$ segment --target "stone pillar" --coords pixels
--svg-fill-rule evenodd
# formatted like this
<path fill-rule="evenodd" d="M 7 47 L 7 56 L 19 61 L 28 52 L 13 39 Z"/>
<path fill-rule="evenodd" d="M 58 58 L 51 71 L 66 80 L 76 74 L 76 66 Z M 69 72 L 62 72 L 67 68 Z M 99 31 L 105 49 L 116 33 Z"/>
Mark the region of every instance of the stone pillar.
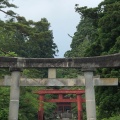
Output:
<path fill-rule="evenodd" d="M 82 120 L 82 100 L 81 95 L 77 94 L 77 101 L 78 113 L 78 120 Z"/>
<path fill-rule="evenodd" d="M 56 78 L 56 69 L 54 68 L 49 68 L 48 71 L 48 78 Z"/>
<path fill-rule="evenodd" d="M 83 69 L 82 71 L 84 72 L 85 82 L 85 89 L 86 103 L 86 108 L 87 116 L 87 120 L 96 120 L 96 107 L 95 98 L 95 94 L 93 82 L 93 71 L 95 70 L 91 69 Z"/>
<path fill-rule="evenodd" d="M 10 99 L 9 112 L 9 116 L 8 120 L 18 120 L 18 115 L 19 111 L 18 113 L 19 109 L 19 99 L 20 91 L 19 82 L 21 74 L 21 69 L 17 68 L 12 68 L 14 69 L 10 69 L 12 73 L 11 72 L 12 79 L 11 80 L 10 95 Z"/>

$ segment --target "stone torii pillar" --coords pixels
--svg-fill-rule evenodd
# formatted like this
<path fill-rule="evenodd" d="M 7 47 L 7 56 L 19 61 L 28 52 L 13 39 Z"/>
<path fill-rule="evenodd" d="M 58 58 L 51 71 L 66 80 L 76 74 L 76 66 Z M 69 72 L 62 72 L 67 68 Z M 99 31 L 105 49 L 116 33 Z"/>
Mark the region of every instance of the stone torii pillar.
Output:
<path fill-rule="evenodd" d="M 85 91 L 86 105 L 87 119 L 88 120 L 96 120 L 96 107 L 95 98 L 95 94 L 93 80 L 93 73 L 94 69 L 92 68 L 88 68 L 86 69 L 82 69 L 83 73 L 84 71 L 85 83 Z"/>
<path fill-rule="evenodd" d="M 11 75 L 12 79 L 11 80 L 10 95 L 10 99 L 9 110 L 9 116 L 8 120 L 18 120 L 18 116 L 19 106 L 19 99 L 20 91 L 19 82 L 21 74 L 21 69 L 19 68 L 11 68 L 10 71 L 12 72 Z"/>
<path fill-rule="evenodd" d="M 44 94 L 43 94 L 39 96 L 40 104 L 38 115 L 40 116 L 38 116 L 39 118 L 37 119 L 42 120 L 44 119 L 44 103 L 43 105 L 44 99 Z M 49 68 L 48 71 L 48 78 L 53 79 L 51 78 L 56 78 L 56 69 L 52 68 Z"/>

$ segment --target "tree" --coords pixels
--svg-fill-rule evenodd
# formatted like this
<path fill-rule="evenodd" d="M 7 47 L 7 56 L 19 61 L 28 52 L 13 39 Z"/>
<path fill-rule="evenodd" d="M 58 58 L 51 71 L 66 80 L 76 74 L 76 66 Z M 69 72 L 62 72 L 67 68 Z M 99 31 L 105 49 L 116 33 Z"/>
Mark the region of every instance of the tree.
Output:
<path fill-rule="evenodd" d="M 79 26 L 80 29 L 77 28 L 77 32 L 74 34 L 71 46 L 72 49 L 65 54 L 65 57 L 80 57 L 99 56 L 108 54 L 119 53 L 120 51 L 120 34 L 119 36 L 120 30 L 120 1 L 118 0 L 105 0 L 99 4 L 98 7 L 92 8 L 82 7 L 78 7 L 80 6 L 76 5 L 76 12 L 78 12 L 81 16 L 81 20 L 78 26 Z M 97 119 L 100 120 L 104 118 L 109 118 L 113 116 L 117 116 L 119 114 L 120 108 L 118 107 L 119 101 L 120 88 L 119 86 L 117 87 L 96 87 L 96 101 L 98 114 L 97 115 Z M 96 74 L 100 74 L 102 78 L 103 77 L 115 77 L 120 79 L 120 77 L 119 72 L 120 72 L 119 68 L 113 69 L 114 68 L 110 69 L 104 68 L 102 69 L 97 69 Z M 92 35 L 92 39 L 89 37 L 89 41 L 90 42 L 86 43 L 86 39 L 85 30 L 88 34 L 89 35 L 87 36 Z M 85 23 L 85 26 L 83 26 L 83 23 Z M 89 33 L 88 31 L 90 31 L 90 35 Z M 81 47 L 84 46 L 86 47 Z"/>
<path fill-rule="evenodd" d="M 99 28 L 99 38 L 98 38 L 100 41 L 102 47 L 102 51 L 106 52 L 106 54 L 119 52 L 119 50 L 117 51 L 112 48 L 117 45 L 115 44 L 120 45 L 118 41 L 119 41 L 119 36 L 120 28 L 119 23 L 120 25 L 119 17 L 120 19 L 120 1 L 116 0 L 114 0 L 110 2 L 107 0 L 106 0 L 100 4 L 99 7 L 104 10 L 103 11 L 100 15 L 102 17 L 99 20 L 98 26 Z M 106 7 L 103 7 L 104 6 Z"/>
<path fill-rule="evenodd" d="M 9 111 L 8 113 L 9 109 L 8 110 L 9 106 L 8 108 L 9 104 L 9 99 L 10 99 L 9 95 L 10 89 L 9 88 L 1 87 L 0 88 L 0 119 L 3 120 L 7 120 L 8 119 L 8 115 Z"/>
<path fill-rule="evenodd" d="M 72 37 L 72 42 L 70 46 L 71 46 L 71 50 L 66 52 L 65 55 L 65 57 L 84 57 L 86 52 L 86 49 L 94 42 L 96 37 L 97 37 L 97 30 L 95 26 L 93 24 L 93 20 L 90 18 L 83 15 L 81 15 L 81 19 L 77 27 L 75 28 L 77 28 L 77 32 L 75 32 L 73 38 Z M 87 7 L 83 8 L 86 9 L 86 8 Z"/>
<path fill-rule="evenodd" d="M 106 118 L 101 120 L 119 120 L 120 119 L 120 115 L 116 116 L 114 116 L 107 119 Z"/>
<path fill-rule="evenodd" d="M 5 11 L 4 8 L 10 8 L 12 7 L 17 8 L 17 6 L 11 3 L 7 0 L 3 0 L 1 1 L 0 2 L 0 12 L 6 13 L 4 14 L 10 17 L 10 18 L 4 22 L 5 21 L 0 20 L 0 26 L 1 36 L 2 40 L 0 40 L 0 48 L 4 51 L 8 52 L 10 51 L 14 52 L 18 54 L 18 56 L 25 57 L 35 57 L 39 58 L 44 57 L 42 58 L 49 57 L 54 57 L 58 51 L 57 46 L 54 42 L 53 39 L 53 35 L 52 30 L 48 30 L 50 29 L 50 24 L 45 17 L 40 20 L 41 21 L 35 22 L 31 20 L 27 21 L 24 16 L 20 16 L 13 11 L 11 10 Z"/>
<path fill-rule="evenodd" d="M 11 16 L 12 17 L 16 17 L 17 14 L 13 11 L 11 10 L 4 11 L 5 8 L 17 8 L 17 6 L 9 2 L 11 0 L 0 0 L 0 12 L 2 12 L 6 14 L 7 15 Z"/>
<path fill-rule="evenodd" d="M 85 56 L 96 56 L 105 54 L 109 54 L 119 52 L 118 48 L 119 44 L 119 28 L 120 20 L 119 22 L 120 14 L 120 2 L 117 0 L 105 0 L 99 4 L 98 7 L 94 8 L 90 8 L 84 7 L 81 8 L 77 7 L 76 10 L 79 13 L 83 16 L 86 17 L 88 17 L 93 20 L 92 21 L 93 26 L 97 28 L 97 37 L 94 38 L 94 42 L 87 48 Z M 118 51 L 115 50 L 116 46 Z"/>
<path fill-rule="evenodd" d="M 1 36 L 0 45 L 1 49 L 8 52 L 9 51 L 13 51 L 19 55 L 17 56 L 26 57 L 33 57 L 38 58 L 53 57 L 55 56 L 57 51 L 58 51 L 57 48 L 56 44 L 53 41 L 53 35 L 51 30 L 49 30 L 50 25 L 47 20 L 48 19 L 44 18 L 40 20 L 42 21 L 36 22 L 26 21 L 26 20 L 22 22 L 18 22 L 16 23 L 8 21 L 5 22 L 1 21 L 1 28 L 0 26 L 1 32 Z M 8 27 L 9 24 L 9 29 Z M 44 30 L 41 30 L 42 29 Z"/>
<path fill-rule="evenodd" d="M 4 0 L 0 1 L 0 12 L 6 13 L 4 14 L 10 17 L 9 18 L 9 19 L 5 21 L 0 20 L 0 56 L 19 57 L 26 57 L 45 58 L 45 57 L 49 58 L 53 58 L 56 54 L 58 50 L 56 45 L 53 40 L 53 34 L 51 29 L 50 31 L 50 24 L 47 20 L 46 18 L 42 18 L 40 21 L 36 22 L 29 20 L 28 21 L 23 17 L 18 15 L 12 11 L 10 10 L 6 12 L 3 8 L 14 7 L 16 8 L 16 6 L 12 4 L 10 4 L 8 0 Z M 34 87 L 27 87 L 25 88 L 21 87 L 20 107 L 19 118 L 19 120 L 30 120 L 37 119 L 38 104 L 39 102 L 37 99 L 37 95 L 35 95 L 31 92 L 36 91 L 39 89 L 44 89 L 46 88 Z M 7 88 L 0 88 L 1 90 L 0 94 L 1 96 L 0 105 L 1 109 L 0 113 L 0 119 L 7 119 L 8 115 L 9 91 L 7 91 Z M 29 70 L 30 69 L 24 69 L 23 74 L 29 77 L 36 78 L 40 78 L 47 77 L 47 73 L 46 70 L 33 69 Z M 9 73 L 10 74 L 8 70 L 2 70 L 4 69 L 0 70 L 0 77 L 1 77 Z M 3 101 L 7 101 L 7 104 L 3 104 Z M 7 92 L 8 96 L 6 97 L 4 96 Z M 47 112 L 48 114 L 48 112 L 47 108 L 45 112 Z M 50 104 L 49 104 L 49 106 L 54 106 Z"/>
<path fill-rule="evenodd" d="M 55 54 L 56 56 L 57 48 L 56 44 L 53 41 L 53 34 L 51 30 L 49 30 L 50 26 L 50 22 L 49 24 L 46 18 L 42 18 L 44 19 L 40 19 L 42 20 L 35 23 L 34 24 L 34 29 L 33 33 L 34 31 L 36 32 L 32 34 L 34 35 L 30 35 L 30 37 L 27 43 L 26 42 L 27 46 L 27 48 L 28 54 L 27 52 L 28 57 L 32 57 L 43 58 L 47 57 L 49 58 L 54 57 Z"/>

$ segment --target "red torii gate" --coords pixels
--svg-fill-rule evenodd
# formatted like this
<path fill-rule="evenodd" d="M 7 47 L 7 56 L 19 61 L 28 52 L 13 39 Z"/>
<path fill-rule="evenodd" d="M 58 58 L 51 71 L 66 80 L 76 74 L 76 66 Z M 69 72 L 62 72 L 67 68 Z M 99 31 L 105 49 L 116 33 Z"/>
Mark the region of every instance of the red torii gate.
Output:
<path fill-rule="evenodd" d="M 66 103 L 64 102 L 68 103 L 66 102 L 72 103 L 70 102 L 75 102 L 77 103 L 78 113 L 78 120 L 82 120 L 82 103 L 85 102 L 85 98 L 84 100 L 81 96 L 82 95 L 86 92 L 83 90 L 66 90 L 62 89 L 58 90 L 54 89 L 55 90 L 48 89 L 50 90 L 41 90 L 37 92 L 35 92 L 35 94 L 39 94 L 40 105 L 38 113 L 38 120 L 43 120 L 44 115 L 43 117 L 44 111 L 43 106 L 44 106 L 43 102 L 51 102 L 62 103 Z M 53 99 L 45 100 L 44 95 L 46 94 L 58 94 L 58 99 Z M 75 98 L 68 98 L 70 99 L 63 98 L 63 94 L 64 95 L 67 94 L 75 94 L 78 96 Z"/>

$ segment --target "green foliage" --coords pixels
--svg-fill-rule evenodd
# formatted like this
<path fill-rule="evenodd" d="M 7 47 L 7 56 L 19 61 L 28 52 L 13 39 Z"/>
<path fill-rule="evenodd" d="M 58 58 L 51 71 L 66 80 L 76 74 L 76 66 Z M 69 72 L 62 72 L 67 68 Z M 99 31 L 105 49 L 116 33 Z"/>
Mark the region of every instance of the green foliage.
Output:
<path fill-rule="evenodd" d="M 0 0 L 0 12 L 2 12 L 6 14 L 6 17 L 8 14 L 8 16 L 12 18 L 12 17 L 16 17 L 17 15 L 13 10 L 9 10 L 9 9 L 10 8 L 17 8 L 17 6 L 11 3 L 10 4 L 10 0 Z M 4 8 L 7 8 L 8 10 L 6 11 L 4 11 Z"/>
<path fill-rule="evenodd" d="M 57 78 L 74 78 L 78 77 L 78 73 L 80 76 L 81 73 L 82 72 L 76 69 L 57 69 Z"/>
<path fill-rule="evenodd" d="M 28 78 L 47 78 L 47 69 L 24 69 L 22 75 Z"/>
<path fill-rule="evenodd" d="M 82 19 L 79 25 L 86 21 L 86 18 L 89 18 L 93 27 L 96 32 L 93 37 L 91 43 L 88 47 L 86 45 L 86 49 L 83 55 L 86 56 L 97 56 L 105 54 L 118 53 L 120 49 L 119 47 L 119 43 L 120 23 L 119 18 L 120 20 L 120 1 L 118 0 L 105 0 L 99 4 L 98 7 L 94 8 L 80 7 L 78 5 L 76 6 L 76 10 L 82 17 Z M 79 42 L 77 44 L 79 45 L 83 43 Z M 76 45 L 73 40 L 72 44 Z M 75 48 L 72 48 L 72 52 L 74 49 Z M 77 49 L 77 53 L 79 50 L 80 49 Z M 75 54 L 76 52 L 72 53 Z M 78 32 L 80 31 L 79 29 Z M 76 39 L 75 41 L 77 41 Z"/>
<path fill-rule="evenodd" d="M 50 31 L 50 24 L 46 18 L 42 18 L 40 21 L 36 22 L 29 20 L 28 21 L 22 16 L 18 16 L 14 11 L 10 10 L 6 11 L 2 8 L 7 8 L 7 9 L 12 7 L 17 8 L 14 4 L 11 4 L 9 0 L 0 0 L 0 12 L 6 13 L 4 14 L 9 17 L 9 19 L 5 21 L 0 20 L 0 56 L 13 57 L 19 57 L 46 58 L 52 58 L 57 55 L 55 54 L 58 52 L 57 45 L 54 43 L 53 38 L 53 33 L 51 29 Z M 37 99 L 39 97 L 32 92 L 37 91 L 40 89 L 47 89 L 44 87 L 25 87 L 21 87 L 20 90 L 20 103 L 19 116 L 19 120 L 34 120 L 38 118 L 37 114 L 39 102 Z M 5 90 L 8 88 L 2 89 L 4 88 L 0 88 L 0 119 L 3 120 L 8 119 L 9 97 L 8 99 L 9 95 L 6 97 L 3 96 L 7 93 L 9 94 L 9 91 Z M 32 78 L 40 78 L 47 77 L 47 70 L 45 69 L 39 70 L 41 69 L 24 69 L 22 75 L 25 76 Z M 45 112 L 48 116 L 52 113 L 51 112 L 55 107 L 55 105 L 50 103 L 45 103 Z M 0 69 L 0 77 L 3 78 L 5 74 L 6 75 L 10 74 L 9 70 L 4 69 Z M 46 109 L 49 107 L 51 109 Z"/>
<path fill-rule="evenodd" d="M 120 92 L 119 87 L 96 87 L 96 94 L 97 92 L 96 97 L 96 103 L 98 107 L 97 109 L 98 111 L 98 119 L 100 120 L 104 118 L 110 118 L 108 117 L 112 116 L 116 114 L 119 114 L 120 109 L 119 106 L 120 102 L 119 100 L 120 96 Z"/>
<path fill-rule="evenodd" d="M 116 115 L 116 116 L 108 118 L 109 119 L 106 118 L 101 120 L 119 120 L 120 119 L 120 115 Z"/>
<path fill-rule="evenodd" d="M 111 4 L 107 4 L 105 8 L 104 6 L 104 13 L 103 11 L 102 16 L 99 20 L 98 26 L 99 28 L 99 37 L 102 48 L 103 51 L 105 52 L 105 51 L 109 53 L 110 49 L 114 48 L 113 47 L 116 43 L 119 36 L 120 28 L 119 23 L 120 25 L 119 17 L 120 19 L 120 2 L 115 1 L 117 2 Z"/>
<path fill-rule="evenodd" d="M 11 57 L 17 57 L 17 53 L 16 55 L 15 52 L 9 52 L 11 51 L 7 52 L 0 50 L 0 56 Z M 1 69 L 0 67 L 0 78 L 4 78 L 5 75 L 9 75 L 10 73 L 8 69 Z"/>
<path fill-rule="evenodd" d="M 9 2 L 11 0 L 0 0 L 0 8 L 11 8 L 9 7 L 17 8 L 17 6 Z"/>
<path fill-rule="evenodd" d="M 8 108 L 9 105 L 10 95 L 9 96 L 10 90 L 9 88 L 1 87 L 0 88 L 0 119 L 3 120 L 7 120 L 8 119 L 8 115 L 9 111 L 8 113 L 9 109 L 8 110 L 9 106 Z"/>
<path fill-rule="evenodd" d="M 57 48 L 56 44 L 53 41 L 53 34 L 51 30 L 49 30 L 50 24 L 47 20 L 46 18 L 41 19 L 41 21 L 35 22 L 30 21 L 26 21 L 24 17 L 20 17 L 22 18 L 17 21 L 19 22 L 12 22 L 9 20 L 5 22 L 1 21 L 0 24 L 0 28 L 1 32 L 0 37 L 2 38 L 0 41 L 0 48 L 4 51 L 8 52 L 9 51 L 14 51 L 18 56 L 25 57 L 43 58 L 47 57 L 50 58 L 55 56 L 57 51 L 58 51 Z"/>
<path fill-rule="evenodd" d="M 36 87 L 21 87 L 20 90 L 21 90 L 20 93 L 20 99 L 19 114 L 19 120 L 24 120 L 22 119 L 26 120 L 30 120 L 37 119 L 37 114 L 39 103 L 39 101 L 37 99 L 38 96 L 34 94 L 33 95 L 33 91 L 36 91 L 40 88 Z"/>
<path fill-rule="evenodd" d="M 57 106 L 56 107 L 56 103 L 50 103 L 44 102 L 44 106 L 45 114 L 44 112 L 45 118 L 47 120 L 53 120 L 54 116 L 53 112 L 54 112 Z"/>
<path fill-rule="evenodd" d="M 120 53 L 120 5 L 120 1 L 118 0 L 105 0 L 99 4 L 98 7 L 92 8 L 83 7 L 79 7 L 79 5 L 76 5 L 76 12 L 78 12 L 81 16 L 81 20 L 77 27 L 77 32 L 75 32 L 74 37 L 73 35 L 71 46 L 71 50 L 65 53 L 65 57 L 79 57 L 98 56 L 112 54 L 116 53 Z M 119 102 L 120 94 L 120 86 L 116 87 L 96 87 L 96 93 L 97 113 L 97 118 L 98 120 L 105 119 L 105 120 L 110 119 L 120 119 L 119 113 L 120 109 L 119 104 L 120 106 L 120 100 Z M 119 78 L 120 81 L 120 69 L 118 68 L 114 69 L 112 68 L 106 69 L 108 68 L 103 68 L 101 69 L 97 69 L 96 74 L 100 74 L 100 77 L 109 78 Z M 112 116 L 116 116 L 117 117 L 112 117 Z"/>
<path fill-rule="evenodd" d="M 81 19 L 81 20 L 77 27 L 75 28 L 77 28 L 77 32 L 74 33 L 74 36 L 72 40 L 71 47 L 72 49 L 71 50 L 66 52 L 65 55 L 65 57 L 81 57 L 85 56 L 86 51 L 86 47 L 87 49 L 90 45 L 91 47 L 91 43 L 94 42 L 94 38 L 97 36 L 96 27 L 93 26 L 92 21 L 93 23 L 92 19 L 87 17 L 87 19 L 85 16 L 85 19 L 83 15 Z"/>

